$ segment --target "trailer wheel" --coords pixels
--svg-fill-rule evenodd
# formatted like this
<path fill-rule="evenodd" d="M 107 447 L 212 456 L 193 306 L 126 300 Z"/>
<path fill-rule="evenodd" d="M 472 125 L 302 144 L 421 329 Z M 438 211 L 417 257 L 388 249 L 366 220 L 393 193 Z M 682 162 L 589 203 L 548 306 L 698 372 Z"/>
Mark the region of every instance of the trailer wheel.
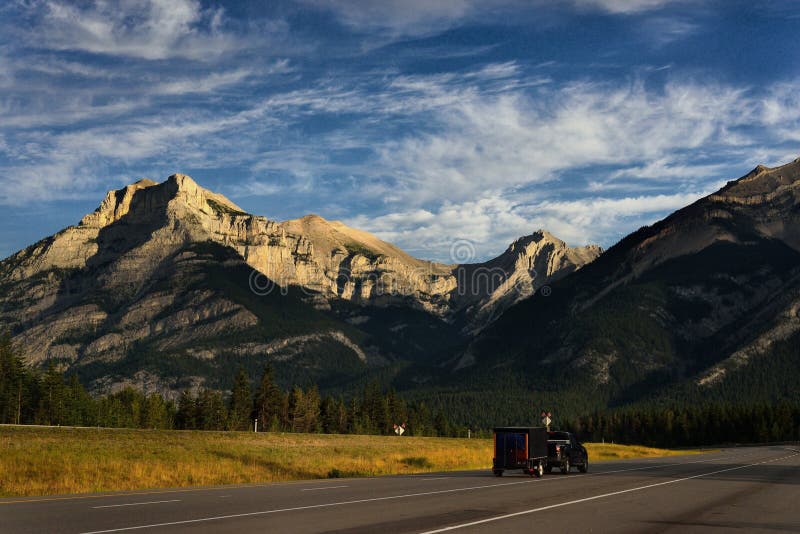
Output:
<path fill-rule="evenodd" d="M 552 471 L 552 466 L 548 464 L 545 468 L 545 472 L 548 474 L 550 474 Z"/>
<path fill-rule="evenodd" d="M 569 459 L 565 459 L 562 463 L 561 468 L 561 473 L 564 474 L 568 474 L 570 470 L 571 466 L 570 465 Z"/>
<path fill-rule="evenodd" d="M 501 470 L 495 470 L 493 472 L 496 477 L 502 477 L 503 475 L 503 471 Z"/>

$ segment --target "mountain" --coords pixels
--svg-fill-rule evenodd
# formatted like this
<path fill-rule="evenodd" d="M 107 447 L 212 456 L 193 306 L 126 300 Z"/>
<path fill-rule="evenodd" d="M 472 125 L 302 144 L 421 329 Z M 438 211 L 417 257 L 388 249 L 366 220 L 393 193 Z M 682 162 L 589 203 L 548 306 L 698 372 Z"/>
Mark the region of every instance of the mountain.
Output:
<path fill-rule="evenodd" d="M 658 222 L 632 233 L 585 267 L 553 284 L 548 295 L 538 294 L 511 307 L 450 361 L 454 399 L 467 383 L 472 391 L 486 390 L 485 398 L 495 396 L 498 388 L 516 387 L 523 392 L 538 391 L 537 402 L 556 406 L 571 415 L 600 407 L 676 401 L 702 404 L 716 398 L 731 402 L 773 402 L 783 399 L 800 400 L 795 378 L 800 371 L 800 159 L 776 168 L 759 167 L 708 196 Z"/>
<path fill-rule="evenodd" d="M 172 395 L 181 388 L 198 386 L 227 387 L 239 364 L 257 373 L 267 360 L 273 362 L 284 383 L 313 381 L 332 389 L 381 371 L 390 373 L 410 365 L 431 366 L 521 298 L 587 264 L 601 253 L 598 247 L 571 248 L 542 230 L 515 242 L 501 256 L 484 264 L 448 265 L 417 259 L 368 233 L 313 215 L 281 222 L 249 214 L 223 196 L 204 189 L 187 176 L 175 174 L 161 184 L 145 179 L 108 194 L 98 208 L 74 225 L 19 252 L 0 263 L 0 322 L 10 328 L 27 361 L 38 366 L 50 361 L 76 373 L 96 391 L 111 391 L 128 384 Z"/>

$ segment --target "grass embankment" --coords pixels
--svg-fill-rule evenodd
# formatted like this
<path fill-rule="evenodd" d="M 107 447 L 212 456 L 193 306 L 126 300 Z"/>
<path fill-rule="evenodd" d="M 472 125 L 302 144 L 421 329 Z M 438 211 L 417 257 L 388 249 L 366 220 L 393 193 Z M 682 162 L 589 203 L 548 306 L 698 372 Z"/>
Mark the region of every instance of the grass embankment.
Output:
<path fill-rule="evenodd" d="M 30 496 L 190 486 L 269 482 L 321 478 L 385 475 L 468 469 L 490 469 L 493 440 L 341 435 L 127 430 L 71 428 L 0 427 L 0 496 Z M 591 461 L 649 456 L 660 456 L 680 453 L 642 447 L 589 444 Z"/>
<path fill-rule="evenodd" d="M 622 445 L 602 443 L 586 443 L 585 446 L 588 452 L 590 463 L 626 459 L 672 456 L 690 454 L 697 454 L 710 451 L 690 450 L 674 450 L 654 448 L 636 445 Z"/>

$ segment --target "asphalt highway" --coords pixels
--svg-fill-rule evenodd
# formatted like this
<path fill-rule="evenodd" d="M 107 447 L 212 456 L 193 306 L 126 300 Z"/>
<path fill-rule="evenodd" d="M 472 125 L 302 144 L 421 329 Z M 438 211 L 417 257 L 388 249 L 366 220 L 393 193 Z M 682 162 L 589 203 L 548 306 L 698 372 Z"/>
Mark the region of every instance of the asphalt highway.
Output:
<path fill-rule="evenodd" d="M 391 534 L 397 532 L 433 533 L 438 532 L 648 532 L 800 532 L 800 447 L 772 446 L 726 449 L 708 454 L 590 464 L 589 473 L 550 474 L 538 479 L 520 473 L 494 477 L 491 470 L 373 478 L 319 480 L 258 485 L 226 486 L 0 500 L 0 533 L 233 532 L 339 532 Z"/>

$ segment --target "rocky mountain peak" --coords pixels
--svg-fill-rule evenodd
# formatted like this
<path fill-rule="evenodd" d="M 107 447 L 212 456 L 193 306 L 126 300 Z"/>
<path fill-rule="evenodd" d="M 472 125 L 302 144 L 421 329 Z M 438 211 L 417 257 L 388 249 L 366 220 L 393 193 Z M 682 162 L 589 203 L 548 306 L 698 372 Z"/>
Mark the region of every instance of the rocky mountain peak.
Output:
<path fill-rule="evenodd" d="M 768 202 L 787 190 L 800 188 L 800 157 L 787 164 L 772 168 L 767 167 L 763 165 L 759 165 L 749 173 L 739 179 L 729 182 L 719 191 L 709 198 L 713 201 L 731 202 L 742 204 L 750 204 Z"/>

